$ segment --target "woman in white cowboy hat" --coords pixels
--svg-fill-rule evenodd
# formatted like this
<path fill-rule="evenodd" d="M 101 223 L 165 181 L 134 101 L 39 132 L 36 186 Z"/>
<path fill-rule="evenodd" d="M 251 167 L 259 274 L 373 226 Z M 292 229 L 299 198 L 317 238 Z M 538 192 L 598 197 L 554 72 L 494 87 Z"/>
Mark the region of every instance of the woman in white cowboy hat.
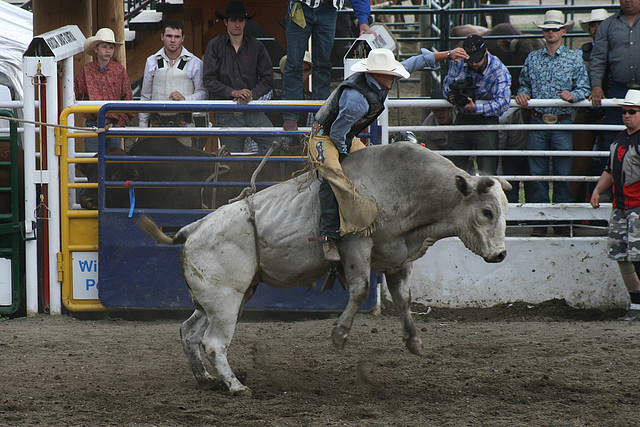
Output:
<path fill-rule="evenodd" d="M 77 100 L 133 100 L 130 80 L 124 67 L 113 59 L 116 44 L 123 44 L 116 40 L 113 31 L 108 28 L 102 28 L 93 36 L 86 39 L 84 46 L 85 53 L 94 57 L 93 61 L 84 65 L 76 77 L 74 84 L 75 95 Z M 122 113 L 107 113 L 107 125 L 118 126 L 125 126 L 132 118 L 134 114 Z M 85 151 L 96 152 L 98 147 L 97 138 L 84 138 Z M 97 126 L 97 114 L 83 114 L 86 120 L 86 126 Z M 121 139 L 107 138 L 107 147 L 122 147 Z"/>
<path fill-rule="evenodd" d="M 623 280 L 628 290 L 630 298 L 630 306 L 626 315 L 618 319 L 627 321 L 640 320 L 640 282 L 633 263 L 640 261 L 640 103 L 640 90 L 630 89 L 622 102 L 614 98 L 613 102 L 621 106 L 623 121 L 627 129 L 618 134 L 611 146 L 609 161 L 592 194 L 591 205 L 595 208 L 599 207 L 602 192 L 613 186 L 612 214 L 609 222 L 608 251 L 608 258 L 617 261 Z"/>
<path fill-rule="evenodd" d="M 356 136 L 373 122 L 384 110 L 384 102 L 388 92 L 397 78 L 408 78 L 411 72 L 426 68 L 434 68 L 436 63 L 446 59 L 457 60 L 469 58 L 464 49 L 457 48 L 448 52 L 433 53 L 423 48 L 421 53 L 402 62 L 396 61 L 393 52 L 387 49 L 374 49 L 369 52 L 368 57 L 354 64 L 350 70 L 355 72 L 334 90 L 318 112 L 308 143 L 310 160 L 324 178 L 320 186 L 319 194 L 321 209 L 320 223 L 319 228 L 321 236 L 312 239 L 323 242 L 323 251 L 326 259 L 330 261 L 340 261 L 340 255 L 335 241 L 348 233 L 371 231 L 378 214 L 375 202 L 360 195 L 343 173 L 341 163 L 350 153 L 366 147 Z"/>

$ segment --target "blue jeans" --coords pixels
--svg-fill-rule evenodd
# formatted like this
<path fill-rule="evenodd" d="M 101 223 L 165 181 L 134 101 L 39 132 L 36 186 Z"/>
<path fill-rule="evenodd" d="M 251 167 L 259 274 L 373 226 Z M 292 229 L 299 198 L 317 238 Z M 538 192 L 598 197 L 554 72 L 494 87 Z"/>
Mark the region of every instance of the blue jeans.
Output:
<path fill-rule="evenodd" d="M 478 131 L 473 125 L 481 125 L 498 124 L 499 120 L 497 116 L 492 116 L 488 117 L 476 114 L 468 115 L 459 113 L 456 118 L 455 125 L 467 125 L 472 130 L 464 131 L 457 131 L 453 133 L 448 142 L 448 149 L 453 150 L 498 150 L 498 131 Z M 476 160 L 478 165 L 479 172 L 486 175 L 495 175 L 497 171 L 498 157 L 494 156 L 478 156 Z M 469 166 L 469 156 L 450 156 L 450 160 L 457 166 L 466 171 L 474 168 Z"/>
<path fill-rule="evenodd" d="M 573 131 L 541 130 L 539 131 L 530 131 L 528 138 L 528 150 L 544 150 L 548 151 L 557 150 L 564 151 L 573 149 Z M 550 203 L 548 182 L 534 181 L 531 182 L 530 191 L 526 202 L 533 203 Z M 553 203 L 570 203 L 574 202 L 574 196 L 569 182 L 564 181 L 562 182 L 554 182 L 553 187 Z M 529 156 L 529 163 L 530 174 L 533 176 L 549 175 L 549 157 Z M 572 157 L 552 157 L 551 159 L 553 166 L 553 175 L 564 176 L 571 175 Z M 531 124 L 543 124 L 542 120 L 536 117 L 531 117 Z M 560 124 L 571 124 L 573 120 L 570 117 L 565 120 L 557 122 Z"/>
<path fill-rule="evenodd" d="M 306 27 L 302 28 L 291 20 L 290 13 L 286 14 L 287 59 L 283 74 L 281 99 L 298 100 L 303 99 L 303 91 L 302 68 L 304 53 L 307 49 L 309 37 L 312 36 L 312 59 L 313 63 L 312 74 L 312 100 L 325 100 L 330 94 L 331 72 L 332 66 L 330 60 L 330 56 L 334 41 L 336 26 L 337 12 L 332 2 L 326 2 L 315 8 L 310 8 L 305 3 L 300 3 L 304 12 Z M 298 113 L 283 113 L 284 120 L 298 120 Z M 289 1 L 289 12 L 292 5 L 298 1 Z"/>
<path fill-rule="evenodd" d="M 215 120 L 216 126 L 223 127 L 272 127 L 271 123 L 264 112 L 244 112 L 240 113 L 215 113 Z M 221 145 L 225 145 L 230 152 L 243 152 L 244 150 L 246 135 L 232 136 L 220 137 L 220 141 Z M 251 136 L 258 146 L 259 152 L 266 153 L 272 145 L 276 137 L 260 136 Z"/>
<path fill-rule="evenodd" d="M 84 138 L 84 152 L 98 152 L 98 138 Z M 106 138 L 106 148 L 113 147 L 122 147 L 122 138 Z M 97 121 L 88 119 L 85 123 L 85 127 L 97 127 Z"/>

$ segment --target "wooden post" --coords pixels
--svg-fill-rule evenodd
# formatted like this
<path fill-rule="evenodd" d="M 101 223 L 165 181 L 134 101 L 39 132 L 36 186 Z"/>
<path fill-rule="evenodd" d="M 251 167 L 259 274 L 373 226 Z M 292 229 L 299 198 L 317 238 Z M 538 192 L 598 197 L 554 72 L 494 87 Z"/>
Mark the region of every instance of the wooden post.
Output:
<path fill-rule="evenodd" d="M 93 0 L 34 0 L 32 3 L 34 35 L 38 35 L 55 29 L 63 26 L 73 24 L 77 25 L 86 37 L 93 35 L 91 6 Z M 74 59 L 74 74 L 77 74 L 82 66 L 86 63 L 91 61 L 93 57 L 83 54 L 77 54 Z"/>
<path fill-rule="evenodd" d="M 97 29 L 102 28 L 108 28 L 112 29 L 115 35 L 116 41 L 122 41 L 123 45 L 116 45 L 115 59 L 126 68 L 127 64 L 126 55 L 126 49 L 124 43 L 124 2 L 121 0 L 102 0 L 97 2 Z"/>

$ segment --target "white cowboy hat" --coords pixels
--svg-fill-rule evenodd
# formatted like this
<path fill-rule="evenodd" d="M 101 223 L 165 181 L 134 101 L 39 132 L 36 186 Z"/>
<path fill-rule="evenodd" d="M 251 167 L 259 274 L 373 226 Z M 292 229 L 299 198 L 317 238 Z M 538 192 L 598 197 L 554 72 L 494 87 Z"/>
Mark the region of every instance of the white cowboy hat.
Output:
<path fill-rule="evenodd" d="M 537 27 L 541 29 L 564 28 L 568 31 L 572 29 L 574 25 L 574 21 L 570 20 L 565 22 L 565 18 L 563 13 L 558 10 L 550 10 L 545 13 L 544 18 L 544 23 L 541 25 L 539 25 L 534 22 L 533 24 Z"/>
<path fill-rule="evenodd" d="M 116 44 L 120 45 L 124 43 L 115 41 L 115 36 L 113 31 L 109 28 L 102 28 L 97 31 L 95 35 L 90 37 L 85 40 L 84 47 L 85 53 L 91 55 L 95 55 L 93 48 L 100 43 L 104 42 Z"/>
<path fill-rule="evenodd" d="M 591 11 L 590 18 L 587 20 L 580 20 L 579 22 L 581 27 L 583 31 L 589 33 L 589 24 L 593 22 L 599 22 L 603 21 L 610 16 L 608 12 L 604 9 L 595 9 Z"/>
<path fill-rule="evenodd" d="M 629 89 L 623 101 L 621 101 L 615 98 L 613 100 L 614 103 L 621 106 L 636 106 L 640 107 L 640 90 Z"/>
<path fill-rule="evenodd" d="M 303 63 L 307 63 L 312 66 L 313 65 L 312 60 L 311 54 L 309 51 L 305 51 L 303 59 Z M 279 68 L 282 74 L 284 72 L 284 68 L 286 63 L 287 55 L 284 55 L 279 62 Z"/>
<path fill-rule="evenodd" d="M 369 52 L 368 57 L 352 65 L 351 71 L 355 72 L 359 72 L 383 74 L 406 78 L 410 77 L 410 73 L 404 68 L 402 64 L 395 60 L 392 50 L 382 48 L 373 49 Z"/>

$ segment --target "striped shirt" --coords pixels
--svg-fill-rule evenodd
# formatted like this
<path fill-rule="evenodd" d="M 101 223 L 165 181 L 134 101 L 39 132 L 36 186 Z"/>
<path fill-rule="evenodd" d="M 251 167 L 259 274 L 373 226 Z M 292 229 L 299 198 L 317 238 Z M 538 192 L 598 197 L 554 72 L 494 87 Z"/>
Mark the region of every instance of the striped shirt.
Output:
<path fill-rule="evenodd" d="M 517 94 L 527 94 L 533 99 L 559 99 L 559 95 L 562 91 L 566 90 L 573 94 L 575 103 L 587 98 L 591 91 L 585 65 L 581 55 L 575 51 L 569 49 L 562 44 L 552 57 L 545 47 L 530 53 L 525 61 L 519 77 L 520 86 Z M 570 107 L 540 107 L 535 110 L 542 114 L 552 114 L 559 115 L 572 113 L 575 109 Z"/>
<path fill-rule="evenodd" d="M 509 108 L 511 96 L 511 76 L 505 65 L 496 57 L 487 52 L 487 65 L 481 74 L 469 69 L 468 65 L 462 61 L 456 62 L 451 60 L 447 76 L 444 78 L 443 89 L 443 94 L 446 99 L 450 90 L 449 87 L 454 82 L 468 77 L 472 77 L 474 84 L 477 88 L 476 92 L 475 113 L 455 107 L 458 112 L 464 114 L 474 114 L 486 116 L 499 116 Z"/>

